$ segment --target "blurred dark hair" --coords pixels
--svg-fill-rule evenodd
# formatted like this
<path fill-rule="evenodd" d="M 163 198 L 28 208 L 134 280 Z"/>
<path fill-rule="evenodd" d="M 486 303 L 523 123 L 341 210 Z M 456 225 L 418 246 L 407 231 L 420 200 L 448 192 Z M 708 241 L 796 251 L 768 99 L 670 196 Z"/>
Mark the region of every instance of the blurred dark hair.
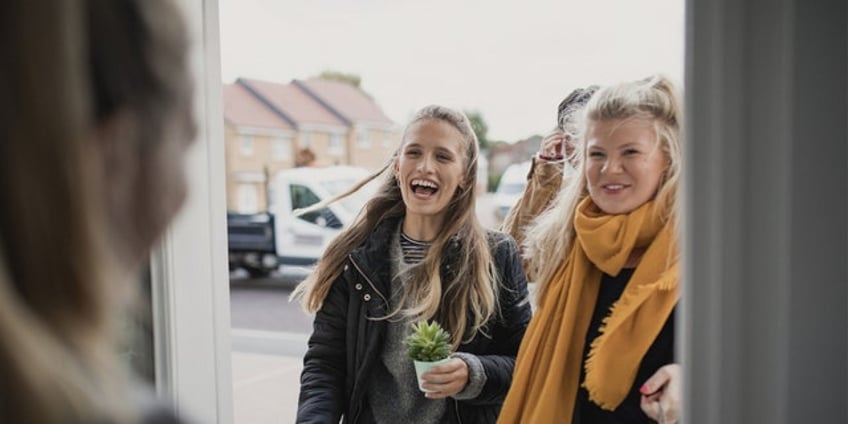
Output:
<path fill-rule="evenodd" d="M 574 125 L 575 121 L 574 113 L 586 105 L 592 96 L 600 87 L 596 85 L 591 85 L 584 88 L 578 88 L 574 90 L 559 103 L 557 110 L 557 127 L 569 135 L 573 135 L 576 129 Z"/>

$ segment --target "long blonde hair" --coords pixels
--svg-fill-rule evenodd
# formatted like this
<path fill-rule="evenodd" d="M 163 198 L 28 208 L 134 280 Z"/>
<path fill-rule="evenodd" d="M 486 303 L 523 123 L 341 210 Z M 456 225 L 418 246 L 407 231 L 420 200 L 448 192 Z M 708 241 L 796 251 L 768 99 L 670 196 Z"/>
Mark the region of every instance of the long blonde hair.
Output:
<path fill-rule="evenodd" d="M 402 149 L 409 131 L 416 123 L 426 120 L 436 120 L 448 123 L 462 134 L 465 165 L 464 183 L 458 187 L 446 210 L 443 226 L 432 243 L 423 261 L 412 268 L 409 282 L 406 286 L 400 304 L 412 306 L 394 311 L 414 320 L 434 319 L 443 325 L 451 335 L 454 347 L 471 338 L 496 314 L 498 306 L 498 280 L 485 230 L 478 221 L 475 211 L 476 193 L 476 179 L 479 151 L 477 139 L 466 116 L 449 108 L 434 105 L 426 107 L 417 112 L 405 129 L 401 145 L 384 168 L 367 178 L 348 192 L 335 199 L 315 206 L 320 207 L 347 195 L 382 175 L 381 186 L 354 222 L 331 243 L 312 274 L 296 290 L 294 297 L 302 296 L 305 311 L 313 313 L 320 308 L 333 283 L 340 275 L 349 254 L 364 242 L 377 226 L 386 219 L 403 216 L 406 210 L 398 183 L 390 171 Z M 443 281 L 439 272 L 444 247 L 454 236 L 459 241 L 458 268 L 450 281 Z"/>
<path fill-rule="evenodd" d="M 680 177 L 682 112 L 677 92 L 670 80 L 662 75 L 655 75 L 643 80 L 621 83 L 603 88 L 592 97 L 582 113 L 579 135 L 575 143 L 575 155 L 578 160 L 578 171 L 560 192 L 550 208 L 540 215 L 528 229 L 524 245 L 524 255 L 528 262 L 528 272 L 538 284 L 537 299 L 542 299 L 553 276 L 562 264 L 576 237 L 573 222 L 577 206 L 588 194 L 586 175 L 585 138 L 592 125 L 603 121 L 633 119 L 652 121 L 658 147 L 667 158 L 669 163 L 654 200 L 662 219 L 669 221 L 676 228 L 677 195 Z"/>
<path fill-rule="evenodd" d="M 133 422 L 140 420 L 129 400 L 127 375 L 116 357 L 114 324 L 128 290 L 111 279 L 129 273 L 114 254 L 116 237 L 106 233 L 115 229 L 102 191 L 105 186 L 94 135 L 98 126 L 118 113 L 127 113 L 145 126 L 134 138 L 119 140 L 142 152 L 158 148 L 157 131 L 185 93 L 174 89 L 185 81 L 167 73 L 182 67 L 187 46 L 183 24 L 175 7 L 167 0 L 9 0 L 0 5 L 0 51 L 6 60 L 0 66 L 0 206 L 0 340 L 0 417 L 1 421 L 50 423 Z M 127 237 L 145 231 L 141 228 L 123 228 Z M 154 214 L 155 205 L 137 205 L 142 210 Z M 152 235 L 133 237 L 151 239 Z"/>

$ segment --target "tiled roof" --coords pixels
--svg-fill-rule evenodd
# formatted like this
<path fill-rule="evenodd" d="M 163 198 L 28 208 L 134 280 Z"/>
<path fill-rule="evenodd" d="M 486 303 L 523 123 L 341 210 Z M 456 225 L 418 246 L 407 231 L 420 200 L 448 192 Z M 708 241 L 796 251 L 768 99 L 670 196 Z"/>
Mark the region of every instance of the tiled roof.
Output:
<path fill-rule="evenodd" d="M 338 81 L 315 78 L 303 81 L 296 80 L 291 83 L 300 87 L 314 96 L 318 100 L 350 122 L 365 122 L 381 124 L 393 124 L 393 122 L 365 92 L 349 84 Z"/>
<path fill-rule="evenodd" d="M 227 122 L 234 126 L 264 128 L 283 130 L 292 130 L 293 126 L 265 105 L 242 86 L 236 83 L 223 85 L 223 101 L 224 117 Z"/>
<path fill-rule="evenodd" d="M 318 102 L 303 90 L 293 84 L 282 84 L 264 81 L 240 78 L 237 82 L 267 101 L 270 105 L 296 125 L 309 124 L 316 124 L 346 126 L 349 125 Z"/>

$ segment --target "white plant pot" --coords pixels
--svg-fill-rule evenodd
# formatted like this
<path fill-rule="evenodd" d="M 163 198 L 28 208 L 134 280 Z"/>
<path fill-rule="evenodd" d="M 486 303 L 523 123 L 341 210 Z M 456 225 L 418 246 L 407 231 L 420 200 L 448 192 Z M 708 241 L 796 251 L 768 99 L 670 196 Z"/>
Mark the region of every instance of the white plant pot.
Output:
<path fill-rule="evenodd" d="M 430 370 L 432 367 L 446 363 L 452 358 L 449 357 L 442 360 L 431 362 L 413 360 L 416 372 L 419 389 L 423 392 L 433 392 L 433 390 L 424 389 L 422 386 L 422 381 L 421 376 Z"/>

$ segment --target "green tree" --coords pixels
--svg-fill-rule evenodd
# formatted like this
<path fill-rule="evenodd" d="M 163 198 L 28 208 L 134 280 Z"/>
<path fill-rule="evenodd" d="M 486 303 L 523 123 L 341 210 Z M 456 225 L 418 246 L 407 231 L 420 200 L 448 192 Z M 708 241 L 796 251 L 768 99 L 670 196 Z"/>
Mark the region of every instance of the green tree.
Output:
<path fill-rule="evenodd" d="M 361 78 L 359 75 L 330 70 L 325 70 L 318 76 L 322 79 L 333 80 L 343 82 L 351 85 L 357 88 L 361 88 L 360 86 L 361 82 Z"/>
<path fill-rule="evenodd" d="M 480 148 L 486 149 L 490 146 L 490 141 L 487 137 L 488 129 L 488 125 L 480 112 L 476 110 L 471 111 L 464 111 L 469 120 L 473 130 L 478 138 Z"/>

